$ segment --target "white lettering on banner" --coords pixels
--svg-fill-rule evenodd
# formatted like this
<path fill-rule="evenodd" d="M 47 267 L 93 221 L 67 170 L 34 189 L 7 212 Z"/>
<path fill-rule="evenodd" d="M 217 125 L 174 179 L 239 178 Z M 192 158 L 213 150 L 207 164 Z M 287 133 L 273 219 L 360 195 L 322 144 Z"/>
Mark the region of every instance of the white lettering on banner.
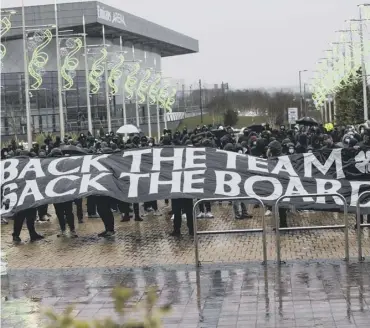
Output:
<path fill-rule="evenodd" d="M 152 173 L 150 179 L 150 183 L 149 194 L 156 194 L 158 193 L 159 185 L 171 185 L 171 193 L 181 193 L 181 182 L 182 172 L 178 171 L 179 172 L 172 172 L 172 179 L 170 180 L 161 181 L 159 180 L 160 174 L 160 172 Z"/>
<path fill-rule="evenodd" d="M 26 184 L 19 198 L 17 205 L 19 206 L 23 205 L 25 198 L 31 196 L 33 197 L 33 201 L 30 203 L 33 203 L 41 200 L 44 198 L 41 193 L 37 184 L 36 180 L 26 180 Z"/>
<path fill-rule="evenodd" d="M 138 187 L 139 179 L 142 178 L 149 178 L 150 174 L 149 173 L 141 174 L 129 173 L 123 172 L 122 174 L 121 172 L 120 178 L 129 177 L 129 186 L 128 197 L 138 197 Z"/>
<path fill-rule="evenodd" d="M 193 188 L 192 184 L 204 184 L 204 177 L 205 170 L 197 170 L 193 171 L 186 171 L 184 172 L 184 176 L 183 193 L 204 193 L 204 188 Z M 202 175 L 203 177 L 202 178 L 194 179 L 194 175 Z"/>
<path fill-rule="evenodd" d="M 17 179 L 24 179 L 27 173 L 30 172 L 34 172 L 36 178 L 44 177 L 46 175 L 45 174 L 42 169 L 41 164 L 41 160 L 36 158 L 30 158 L 28 162 L 23 169 L 19 175 Z"/>
<path fill-rule="evenodd" d="M 366 186 L 368 187 L 370 186 L 370 182 L 353 181 L 349 181 L 349 182 L 351 186 L 351 199 L 350 206 L 356 206 L 357 201 L 359 196 L 359 191 L 362 186 Z M 365 204 L 361 203 L 360 207 L 370 207 L 370 200 L 369 202 Z M 364 197 L 363 201 L 367 197 Z"/>
<path fill-rule="evenodd" d="M 204 148 L 197 148 L 187 147 L 185 153 L 185 169 L 204 168 L 206 168 L 206 149 Z M 205 162 L 199 163 L 195 163 L 195 160 L 201 160 Z M 195 154 L 197 153 L 198 155 Z"/>
<path fill-rule="evenodd" d="M 107 158 L 111 155 L 107 154 L 104 154 L 102 155 L 97 155 L 99 156 L 93 155 L 87 155 L 83 156 L 83 160 L 81 168 L 81 173 L 91 173 L 91 167 L 95 167 L 95 168 L 98 172 L 105 171 L 109 171 L 105 166 L 100 163 L 99 164 L 99 160 Z"/>
<path fill-rule="evenodd" d="M 216 185 L 215 194 L 217 195 L 234 196 L 238 196 L 240 193 L 240 189 L 239 185 L 241 181 L 241 176 L 237 173 L 229 171 L 215 171 L 216 179 Z M 225 191 L 225 186 L 228 186 L 230 189 L 230 191 Z M 226 180 L 226 176 L 232 177 L 230 178 L 232 179 Z"/>
<path fill-rule="evenodd" d="M 110 175 L 113 173 L 109 173 L 105 172 L 99 174 L 93 178 L 91 180 L 91 174 L 84 174 L 81 181 L 79 193 L 84 193 L 89 191 L 89 187 L 92 187 L 99 191 L 107 191 L 107 189 L 101 185 L 98 181 L 99 180 L 104 177 L 108 175 Z"/>
<path fill-rule="evenodd" d="M 131 173 L 138 173 L 140 172 L 142 157 L 143 154 L 148 154 L 152 153 L 152 149 L 140 149 L 142 150 L 126 151 L 124 152 L 122 156 L 123 157 L 133 156 L 132 157 L 132 162 L 130 170 Z"/>
<path fill-rule="evenodd" d="M 243 156 L 245 157 L 246 155 L 241 154 L 233 152 L 217 149 L 216 148 L 216 153 L 223 153 L 227 155 L 227 160 L 226 169 L 236 169 L 236 158 L 239 156 Z"/>
<path fill-rule="evenodd" d="M 17 202 L 17 194 L 16 192 L 10 192 L 19 189 L 18 188 L 18 185 L 15 183 L 10 183 L 6 185 L 5 185 L 3 189 L 3 201 L 8 200 L 10 201 L 8 210 L 7 208 L 6 210 L 4 205 L 1 209 L 1 214 L 4 214 L 10 212 L 16 204 Z M 6 189 L 7 190 L 11 191 L 8 193 L 5 193 Z"/>
<path fill-rule="evenodd" d="M 49 181 L 45 188 L 45 195 L 49 197 L 59 197 L 63 196 L 70 195 L 74 194 L 76 192 L 77 188 L 72 189 L 61 193 L 56 193 L 54 190 L 56 184 L 61 180 L 65 180 L 75 181 L 79 179 L 80 179 L 80 177 L 75 175 L 72 175 L 68 176 L 63 176 L 52 179 L 54 180 Z M 65 189 L 67 188 L 62 188 Z"/>
<path fill-rule="evenodd" d="M 298 176 L 293 167 L 290 160 L 289 156 L 280 156 L 279 158 L 278 156 L 278 161 L 275 167 L 271 172 L 273 174 L 279 175 L 280 172 L 285 172 L 287 173 L 291 176 Z"/>
<path fill-rule="evenodd" d="M 80 167 L 79 166 L 75 168 L 68 171 L 59 171 L 57 168 L 58 164 L 64 161 L 64 160 L 68 161 L 69 160 L 74 160 L 82 158 L 81 156 L 75 156 L 71 157 L 63 157 L 55 159 L 54 159 L 49 163 L 48 168 L 49 173 L 56 176 L 63 175 L 72 174 L 77 173 L 80 169 Z"/>
<path fill-rule="evenodd" d="M 184 148 L 172 148 L 174 156 L 164 156 L 163 158 L 161 154 L 164 149 L 168 149 L 166 148 L 160 148 L 158 149 L 154 148 L 153 151 L 153 162 L 152 171 L 160 171 L 161 169 L 161 162 L 173 162 L 173 170 L 181 170 L 182 168 L 182 162 L 183 158 Z"/>
<path fill-rule="evenodd" d="M 307 195 L 308 195 L 308 193 L 304 188 L 301 181 L 298 177 L 290 177 L 288 185 L 285 194 L 285 196 L 302 195 L 302 196 Z M 314 202 L 314 199 L 311 197 L 303 197 L 303 201 L 306 202 Z M 285 199 L 281 201 L 290 201 L 290 198 L 285 198 Z"/>
<path fill-rule="evenodd" d="M 260 158 L 252 156 L 248 156 L 248 166 L 249 170 L 262 172 L 267 173 L 269 173 L 268 168 L 268 163 L 267 159 Z M 265 167 L 260 167 L 256 165 L 260 165 Z"/>
<path fill-rule="evenodd" d="M 340 179 L 345 178 L 345 175 L 343 171 L 342 163 L 341 148 L 333 149 L 330 155 L 327 159 L 324 165 L 320 163 L 320 162 L 313 153 L 303 153 L 304 159 L 304 176 L 311 178 L 312 176 L 312 166 L 315 166 L 324 176 L 328 172 L 331 166 L 335 163 L 336 172 L 337 174 L 337 178 Z"/>
<path fill-rule="evenodd" d="M 244 187 L 244 189 L 247 196 L 260 198 L 262 200 L 275 200 L 279 198 L 283 193 L 283 189 L 281 184 L 279 180 L 276 178 L 270 177 L 254 176 L 253 176 L 245 180 Z M 262 196 L 257 194 L 254 190 L 254 184 L 258 182 L 269 182 L 273 185 L 273 189 L 272 193 L 268 196 Z"/>
<path fill-rule="evenodd" d="M 335 180 L 316 179 L 317 189 L 317 193 L 319 194 L 323 194 L 338 193 L 341 187 L 341 185 L 340 181 L 336 180 Z M 323 197 L 317 197 L 316 202 L 316 203 L 321 204 L 325 204 L 326 202 L 324 195 Z M 333 199 L 337 205 L 343 205 L 343 201 L 338 197 L 334 197 Z M 327 184 L 331 184 L 330 188 L 326 189 Z"/>
<path fill-rule="evenodd" d="M 6 159 L 1 161 L 1 183 L 4 184 L 13 180 L 18 176 L 18 169 L 17 167 L 19 163 L 19 160 L 17 159 Z M 9 174 L 8 175 L 5 179 L 5 173 Z M 8 165 L 5 164 L 10 164 Z"/>
<path fill-rule="evenodd" d="M 122 14 L 118 12 L 112 12 L 99 5 L 97 5 L 97 14 L 99 19 L 102 19 L 109 22 L 114 23 L 120 24 L 126 26 L 125 18 L 124 18 L 123 14 Z"/>

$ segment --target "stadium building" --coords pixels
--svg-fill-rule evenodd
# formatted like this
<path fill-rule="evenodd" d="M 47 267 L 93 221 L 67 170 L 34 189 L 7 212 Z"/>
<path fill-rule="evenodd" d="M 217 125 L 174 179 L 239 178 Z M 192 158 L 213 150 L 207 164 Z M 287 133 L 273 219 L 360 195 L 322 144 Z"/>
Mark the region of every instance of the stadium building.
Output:
<path fill-rule="evenodd" d="M 63 90 L 63 101 L 65 128 L 66 132 L 86 129 L 87 123 L 86 82 L 84 48 L 83 44 L 77 53 L 70 54 L 76 44 L 67 40 L 83 32 L 83 16 L 85 20 L 88 70 L 89 77 L 94 65 L 98 74 L 102 67 L 99 61 L 103 47 L 103 26 L 107 52 L 106 59 L 109 72 L 119 61 L 119 55 L 123 53 L 126 62 L 140 62 L 142 72 L 147 67 L 153 68 L 153 71 L 161 71 L 161 58 L 198 52 L 198 41 L 182 34 L 96 1 L 66 3 L 58 4 L 58 22 L 60 43 L 61 66 L 68 62 L 65 57 L 72 58 L 69 66 L 64 66 L 64 73 L 67 73 L 67 80 L 63 77 L 62 81 L 64 88 L 68 82 L 68 75 L 72 80 L 73 86 Z M 30 96 L 31 120 L 34 134 L 42 131 L 58 132 L 59 128 L 58 75 L 56 49 L 54 4 L 25 7 L 25 17 L 27 33 L 26 41 L 29 66 Z M 2 28 L 1 110 L 1 135 L 25 134 L 26 118 L 23 41 L 22 26 L 22 7 L 2 10 Z M 94 130 L 106 125 L 107 106 L 104 74 L 96 79 L 99 84 L 99 92 L 91 92 L 89 96 Z M 113 128 L 122 125 L 123 113 L 122 109 L 123 97 L 118 89 L 117 94 L 108 96 Z M 136 119 L 134 99 L 126 100 L 126 110 L 128 123 L 136 123 Z M 141 125 L 145 126 L 148 114 L 146 103 L 141 103 L 139 111 Z M 45 47 L 42 43 L 46 41 L 45 29 L 49 29 L 49 42 Z M 150 112 L 155 122 L 156 109 L 154 105 Z M 83 43 L 83 35 L 78 37 Z M 74 68 L 75 63 L 78 59 L 78 65 Z M 93 89 L 91 82 L 89 88 Z"/>

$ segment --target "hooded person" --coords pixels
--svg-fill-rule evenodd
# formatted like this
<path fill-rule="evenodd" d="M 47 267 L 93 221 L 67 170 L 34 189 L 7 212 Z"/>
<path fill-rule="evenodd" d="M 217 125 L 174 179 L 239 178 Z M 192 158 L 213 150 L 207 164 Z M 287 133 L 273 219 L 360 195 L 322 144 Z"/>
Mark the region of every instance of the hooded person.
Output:
<path fill-rule="evenodd" d="M 331 136 L 327 134 L 324 134 L 322 138 L 323 146 L 321 149 L 331 149 L 340 148 L 339 146 L 335 144 Z"/>
<path fill-rule="evenodd" d="M 308 139 L 307 134 L 303 133 L 302 132 L 299 136 L 298 134 L 298 141 L 296 145 L 296 153 L 299 154 L 306 153 L 307 148 L 308 144 Z"/>
<path fill-rule="evenodd" d="M 250 149 L 247 142 L 245 141 L 244 140 L 241 144 L 242 150 L 243 150 L 243 154 L 250 154 Z"/>
<path fill-rule="evenodd" d="M 362 140 L 359 144 L 359 147 L 362 149 L 366 149 L 370 147 L 370 129 L 364 128 L 363 131 L 362 136 Z"/>
<path fill-rule="evenodd" d="M 73 209 L 73 201 L 66 201 L 68 202 L 58 203 L 54 204 L 55 211 L 59 222 L 60 230 L 61 228 L 61 233 L 56 236 L 58 237 L 62 237 L 66 236 L 66 226 L 68 225 L 70 232 L 70 236 L 74 238 L 78 237 L 75 228 Z M 64 156 L 60 148 L 53 148 L 48 157 L 52 157 L 59 158 Z"/>
<path fill-rule="evenodd" d="M 240 136 L 237 141 L 238 143 L 242 143 L 244 141 L 248 142 L 249 132 L 247 128 L 246 127 L 243 131 L 243 135 Z"/>
<path fill-rule="evenodd" d="M 274 140 L 268 144 L 267 157 L 274 157 L 281 156 L 282 154 L 282 147 L 280 142 L 276 140 Z"/>
<path fill-rule="evenodd" d="M 37 208 L 28 208 L 30 209 L 23 210 L 14 214 L 14 221 L 12 237 L 13 237 L 13 242 L 17 243 L 21 242 L 20 234 L 25 220 L 30 237 L 30 241 L 33 242 L 44 239 L 44 237 L 36 232 L 35 227 L 35 223 L 37 212 Z M 21 150 L 19 157 L 24 158 L 29 156 L 29 152 Z M 2 189 L 1 192 L 2 194 Z"/>
<path fill-rule="evenodd" d="M 256 140 L 256 144 L 255 145 L 251 147 L 251 155 L 258 157 L 265 157 L 266 153 L 266 145 L 267 147 L 266 139 L 262 138 L 260 138 Z"/>
<path fill-rule="evenodd" d="M 290 139 L 288 138 L 284 139 L 281 143 L 282 147 L 282 154 L 287 155 L 289 155 L 289 149 L 288 144 L 292 143 Z"/>
<path fill-rule="evenodd" d="M 311 136 L 311 144 L 314 149 L 320 149 L 322 146 L 321 142 L 322 140 L 321 132 L 319 128 L 316 128 Z"/>

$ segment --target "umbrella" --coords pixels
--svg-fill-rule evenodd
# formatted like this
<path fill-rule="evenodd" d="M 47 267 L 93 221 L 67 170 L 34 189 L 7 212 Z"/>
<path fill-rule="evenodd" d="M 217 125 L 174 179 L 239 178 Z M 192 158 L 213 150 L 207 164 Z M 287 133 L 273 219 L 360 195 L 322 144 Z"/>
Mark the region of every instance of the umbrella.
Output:
<path fill-rule="evenodd" d="M 254 132 L 260 133 L 261 132 L 265 129 L 263 125 L 259 124 L 255 124 L 250 126 L 249 125 L 248 129 Z"/>
<path fill-rule="evenodd" d="M 299 124 L 307 126 L 311 126 L 318 125 L 318 123 L 314 118 L 310 117 L 304 117 L 298 120 L 296 120 L 296 123 Z"/>
<path fill-rule="evenodd" d="M 84 149 L 83 148 L 71 145 L 63 145 L 59 147 L 61 148 L 60 149 L 64 155 L 67 154 L 71 155 L 88 154 L 88 152 Z"/>
<path fill-rule="evenodd" d="M 135 126 L 131 124 L 127 124 L 122 126 L 117 130 L 116 134 L 127 134 L 136 133 L 140 133 L 140 130 Z"/>

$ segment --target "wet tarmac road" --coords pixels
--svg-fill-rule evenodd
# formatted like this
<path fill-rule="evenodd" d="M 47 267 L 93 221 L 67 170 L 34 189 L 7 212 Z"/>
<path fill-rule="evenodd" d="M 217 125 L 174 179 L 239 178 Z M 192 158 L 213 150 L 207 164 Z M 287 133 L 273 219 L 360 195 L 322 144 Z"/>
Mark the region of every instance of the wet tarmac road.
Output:
<path fill-rule="evenodd" d="M 136 291 L 132 303 L 128 304 L 129 319 L 141 315 L 133 312 L 133 305 L 143 299 L 148 286 L 157 286 L 159 295 L 159 304 L 172 303 L 172 313 L 163 320 L 165 328 L 215 327 L 219 328 L 234 327 L 344 327 L 369 327 L 370 319 L 370 262 L 349 264 L 339 262 L 310 262 L 289 263 L 280 267 L 271 264 L 266 267 L 256 263 L 250 263 L 242 265 L 226 265 L 218 264 L 206 265 L 197 272 L 193 266 L 171 266 L 137 269 L 95 269 L 89 268 L 49 270 L 45 269 L 10 269 L 7 276 L 2 279 L 2 327 L 14 328 L 19 327 L 29 328 L 40 327 L 43 321 L 42 309 L 50 307 L 60 313 L 68 304 L 75 303 L 74 315 L 81 319 L 101 318 L 114 315 L 113 305 L 109 295 L 113 287 L 119 285 L 132 288 Z"/>

